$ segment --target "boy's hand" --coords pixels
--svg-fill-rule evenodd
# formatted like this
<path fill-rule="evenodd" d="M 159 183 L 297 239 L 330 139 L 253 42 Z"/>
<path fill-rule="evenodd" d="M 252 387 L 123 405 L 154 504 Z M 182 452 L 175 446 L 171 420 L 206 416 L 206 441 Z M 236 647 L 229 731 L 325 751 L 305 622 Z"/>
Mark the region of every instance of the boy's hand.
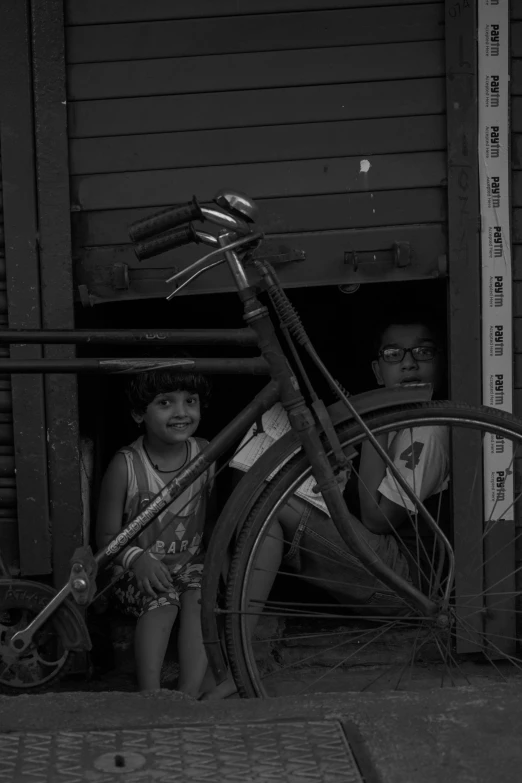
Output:
<path fill-rule="evenodd" d="M 168 591 L 172 585 L 172 577 L 166 565 L 156 558 L 151 553 L 147 552 L 137 557 L 130 565 L 130 569 L 134 574 L 136 578 L 138 589 L 156 599 L 157 595 L 155 591 L 164 592 Z"/>

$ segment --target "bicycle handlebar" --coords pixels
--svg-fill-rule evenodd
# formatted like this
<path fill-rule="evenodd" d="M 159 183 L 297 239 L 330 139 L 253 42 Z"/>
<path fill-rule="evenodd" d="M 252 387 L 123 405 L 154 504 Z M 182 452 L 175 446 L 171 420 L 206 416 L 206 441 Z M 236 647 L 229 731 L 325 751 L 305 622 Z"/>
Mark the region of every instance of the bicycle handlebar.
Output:
<path fill-rule="evenodd" d="M 129 235 L 134 243 L 148 238 L 152 236 L 180 226 L 193 220 L 204 220 L 201 208 L 195 196 L 192 201 L 186 204 L 176 207 L 165 209 L 151 216 L 135 222 L 129 228 Z"/>
<path fill-rule="evenodd" d="M 166 283 L 176 282 L 183 277 L 191 273 L 205 271 L 205 265 L 210 259 L 225 253 L 228 250 L 233 250 L 241 248 L 260 241 L 265 236 L 261 233 L 252 234 L 247 237 L 241 238 L 223 247 L 217 249 L 198 259 L 187 267 L 176 273 L 167 279 Z M 221 259 L 220 263 L 225 259 Z M 200 232 L 197 232 L 201 236 Z"/>
<path fill-rule="evenodd" d="M 204 264 L 213 257 L 241 247 L 245 248 L 263 238 L 263 233 L 253 233 L 252 228 L 256 221 L 258 212 L 256 204 L 246 195 L 236 191 L 222 190 L 213 199 L 218 208 L 200 206 L 195 196 L 188 204 L 164 210 L 130 225 L 129 231 L 137 258 L 141 261 L 190 243 L 203 243 L 213 246 L 222 244 L 223 236 L 227 237 L 223 246 L 195 262 L 166 281 L 173 282 L 180 278 L 192 274 L 192 280 L 205 270 Z M 219 238 L 206 232 L 196 231 L 190 220 L 208 220 L 226 230 L 220 233 Z M 209 269 L 226 259 L 209 264 Z M 236 265 L 241 263 L 236 258 Z M 186 226 L 178 227 L 187 222 Z"/>
<path fill-rule="evenodd" d="M 151 239 L 135 243 L 134 248 L 135 254 L 140 261 L 163 253 L 167 251 L 193 242 L 198 243 L 201 241 L 191 222 L 190 222 L 188 226 L 171 230 Z"/>
<path fill-rule="evenodd" d="M 193 201 L 181 206 L 163 210 L 149 217 L 131 224 L 129 228 L 129 236 L 135 244 L 156 235 L 160 235 L 194 220 L 202 221 L 206 220 L 230 230 L 246 235 L 250 230 L 246 222 L 241 218 L 221 209 L 200 206 L 194 195 Z"/>

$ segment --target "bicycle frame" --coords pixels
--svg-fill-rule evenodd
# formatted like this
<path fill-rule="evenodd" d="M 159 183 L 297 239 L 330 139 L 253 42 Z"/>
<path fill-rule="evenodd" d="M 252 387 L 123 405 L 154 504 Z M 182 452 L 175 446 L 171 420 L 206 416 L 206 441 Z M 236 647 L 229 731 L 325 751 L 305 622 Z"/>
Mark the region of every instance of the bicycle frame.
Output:
<path fill-rule="evenodd" d="M 221 248 L 214 253 L 224 253 L 243 303 L 246 323 L 255 334 L 263 358 L 269 368 L 272 379 L 256 397 L 173 479 L 164 487 L 141 513 L 125 526 L 108 545 L 94 556 L 95 566 L 103 568 L 149 526 L 153 520 L 231 447 L 257 419 L 277 401 L 281 401 L 287 412 L 291 427 L 296 433 L 311 466 L 317 486 L 342 537 L 372 574 L 378 578 L 426 616 L 436 614 L 438 606 L 382 562 L 365 542 L 361 541 L 352 530 L 348 511 L 314 417 L 301 392 L 298 382 L 275 332 L 274 326 L 267 309 L 258 299 L 255 291 L 249 284 L 242 264 L 236 252 L 228 248 L 245 242 L 236 238 L 237 234 L 226 231 L 217 238 Z M 74 563 L 69 580 L 26 628 L 14 634 L 10 641 L 12 651 L 20 655 L 29 645 L 34 634 L 57 608 L 71 595 L 79 603 L 87 603 L 84 597 L 89 594 L 90 580 L 83 563 Z M 396 480 L 436 529 L 436 524 L 399 473 Z M 346 398 L 345 404 L 353 418 L 366 430 L 365 422 Z M 211 629 L 211 637 L 204 640 L 208 647 L 217 644 Z M 377 443 L 379 451 L 387 463 L 392 461 Z M 222 677 L 223 672 L 214 664 L 215 673 Z M 371 432 L 367 430 L 371 442 L 376 442 Z M 392 473 L 398 473 L 391 462 Z"/>
<path fill-rule="evenodd" d="M 256 297 L 250 295 L 250 289 L 243 289 L 248 292 L 245 297 L 253 329 L 257 332 L 260 347 L 276 379 L 269 382 L 247 406 L 173 479 L 163 489 L 138 516 L 128 523 L 108 545 L 94 556 L 97 567 L 102 568 L 115 558 L 151 524 L 153 520 L 215 462 L 235 444 L 266 410 L 279 400 L 286 404 L 293 429 L 297 432 L 310 461 L 317 481 L 326 502 L 334 507 L 334 512 L 346 514 L 344 502 L 314 420 L 300 393 L 298 385 L 275 333 L 273 325 L 266 309 L 260 305 Z M 20 654 L 30 645 L 33 636 L 60 604 L 70 596 L 89 592 L 89 577 L 81 564 L 74 564 L 68 581 L 26 628 L 13 635 L 10 642 L 13 650 Z M 350 542 L 366 565 L 383 581 L 427 614 L 435 612 L 435 605 L 408 583 L 399 577 L 354 536 L 350 536 Z M 82 590 L 74 586 L 79 580 L 83 581 Z M 349 518 L 344 522 L 349 534 Z"/>

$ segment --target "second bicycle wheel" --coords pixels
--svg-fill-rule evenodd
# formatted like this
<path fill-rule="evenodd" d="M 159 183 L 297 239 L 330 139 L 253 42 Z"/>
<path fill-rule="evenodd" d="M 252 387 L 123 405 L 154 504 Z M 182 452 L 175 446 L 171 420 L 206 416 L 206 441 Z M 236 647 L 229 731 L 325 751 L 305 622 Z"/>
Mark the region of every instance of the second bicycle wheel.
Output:
<path fill-rule="evenodd" d="M 384 586 L 377 582 L 344 546 L 330 519 L 294 496 L 311 472 L 305 456 L 299 452 L 270 481 L 253 507 L 246 510 L 232 560 L 226 594 L 225 625 L 227 651 L 234 679 L 242 697 L 264 697 L 315 692 L 426 688 L 473 683 L 477 678 L 510 678 L 522 675 L 522 656 L 518 648 L 521 585 L 517 560 L 521 488 L 517 477 L 522 449 L 522 421 L 502 412 L 446 402 L 406 406 L 368 417 L 367 422 L 375 436 L 380 436 L 406 477 L 409 469 L 414 487 L 453 546 L 456 575 L 449 580 L 451 556 L 412 506 L 394 519 L 379 512 L 384 523 L 378 533 L 368 535 L 358 519 L 363 493 L 374 498 L 375 490 L 361 482 L 358 457 L 368 436 L 355 424 L 340 425 L 337 432 L 344 449 L 352 454 L 352 475 L 344 496 L 360 530 L 380 557 L 437 602 L 450 595 L 449 607 L 429 619 Z M 376 497 L 387 496 L 399 510 L 408 504 L 392 476 L 385 476 Z M 488 469 L 487 454 L 501 455 L 502 469 Z M 272 585 L 266 600 L 260 600 L 260 585 Z"/>

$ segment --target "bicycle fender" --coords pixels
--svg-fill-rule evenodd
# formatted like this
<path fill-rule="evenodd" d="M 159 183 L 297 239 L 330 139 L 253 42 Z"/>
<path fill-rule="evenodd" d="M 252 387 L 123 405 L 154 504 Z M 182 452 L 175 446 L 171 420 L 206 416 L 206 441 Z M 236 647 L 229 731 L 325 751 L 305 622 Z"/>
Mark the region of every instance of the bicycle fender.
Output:
<path fill-rule="evenodd" d="M 431 401 L 433 390 L 432 385 L 420 383 L 402 387 L 384 388 L 384 387 L 349 397 L 351 402 L 358 413 L 363 416 L 377 411 L 401 406 L 410 403 L 421 403 Z M 341 400 L 327 407 L 334 425 L 354 418 Z"/>
<path fill-rule="evenodd" d="M 24 604 L 37 614 L 56 596 L 56 590 L 44 584 L 27 580 L 9 579 L 2 579 L 0 583 L 0 607 L 5 610 Z M 65 599 L 55 610 L 52 615 L 60 634 L 65 650 L 78 651 L 90 650 L 92 646 L 89 632 L 82 614 L 69 599 Z"/>
<path fill-rule="evenodd" d="M 255 463 L 243 477 L 233 492 L 221 513 L 216 529 L 219 530 L 224 521 L 228 524 L 227 517 L 242 512 L 245 505 L 261 493 L 265 479 L 277 468 L 279 464 L 297 451 L 301 447 L 298 435 L 293 431 L 289 431 L 271 446 Z M 417 384 L 411 386 L 379 389 L 352 396 L 350 400 L 356 411 L 363 416 L 369 413 L 401 406 L 408 403 L 421 403 L 431 400 L 432 388 L 431 384 Z M 327 408 L 335 426 L 353 419 L 352 414 L 340 400 Z M 228 538 L 227 547 L 235 528 L 231 528 Z"/>
<path fill-rule="evenodd" d="M 217 594 L 222 564 L 226 560 L 228 549 L 236 531 L 245 508 L 252 507 L 264 488 L 266 479 L 286 459 L 296 452 L 300 447 L 298 435 L 293 431 L 289 431 L 270 447 L 254 464 L 237 485 L 221 512 L 208 546 L 203 572 L 202 589 L 202 610 L 201 619 L 205 644 L 210 666 L 217 683 L 225 680 L 227 669 L 218 633 L 215 609 L 215 599 Z M 433 390 L 431 384 L 416 384 L 410 386 L 372 390 L 352 397 L 350 401 L 358 413 L 363 416 L 371 412 L 394 408 L 409 403 L 421 403 L 431 400 Z M 341 400 L 328 407 L 328 411 L 335 425 L 354 419 L 351 412 Z"/>

